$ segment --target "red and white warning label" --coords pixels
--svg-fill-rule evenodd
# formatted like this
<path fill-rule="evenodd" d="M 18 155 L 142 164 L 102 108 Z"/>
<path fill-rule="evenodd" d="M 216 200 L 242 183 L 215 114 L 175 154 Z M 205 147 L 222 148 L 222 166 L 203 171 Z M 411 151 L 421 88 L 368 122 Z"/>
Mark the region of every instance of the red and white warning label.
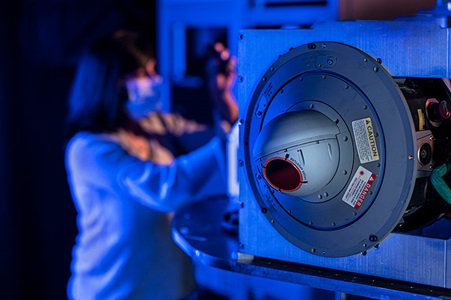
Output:
<path fill-rule="evenodd" d="M 370 189 L 376 178 L 376 175 L 361 166 L 359 166 L 350 183 L 346 190 L 346 191 L 342 198 L 343 201 L 351 206 L 356 209 L 359 209 L 363 203 Z"/>

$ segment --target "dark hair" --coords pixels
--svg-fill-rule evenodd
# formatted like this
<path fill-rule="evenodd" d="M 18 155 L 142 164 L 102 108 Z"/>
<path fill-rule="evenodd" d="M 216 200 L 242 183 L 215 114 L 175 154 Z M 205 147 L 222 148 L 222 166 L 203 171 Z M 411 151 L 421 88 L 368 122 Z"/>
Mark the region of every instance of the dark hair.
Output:
<path fill-rule="evenodd" d="M 67 137 L 69 138 L 79 131 L 104 132 L 112 132 L 125 125 L 129 120 L 124 108 L 127 95 L 125 87 L 120 83 L 124 76 L 144 67 L 149 60 L 154 57 L 152 46 L 144 36 L 138 33 L 120 30 L 97 39 L 82 55 L 78 65 L 69 98 L 69 111 L 67 119 Z"/>

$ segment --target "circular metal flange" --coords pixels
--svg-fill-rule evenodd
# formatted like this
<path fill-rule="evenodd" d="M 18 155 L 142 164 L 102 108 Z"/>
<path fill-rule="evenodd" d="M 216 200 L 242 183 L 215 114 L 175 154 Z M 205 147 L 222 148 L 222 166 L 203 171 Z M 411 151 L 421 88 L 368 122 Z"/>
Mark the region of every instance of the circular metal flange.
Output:
<path fill-rule="evenodd" d="M 380 243 L 398 224 L 408 204 L 413 190 L 416 173 L 414 158 L 416 151 L 413 122 L 403 96 L 390 74 L 374 59 L 363 51 L 348 45 L 332 42 L 316 42 L 297 47 L 280 57 L 266 72 L 259 83 L 246 110 L 242 128 L 242 149 L 250 185 L 258 203 L 267 218 L 283 237 L 301 249 L 319 255 L 333 257 L 347 256 L 363 252 Z M 292 196 L 275 189 L 267 182 L 262 174 L 262 167 L 267 159 L 281 155 L 288 150 L 282 146 L 267 158 L 253 157 L 253 148 L 260 133 L 271 120 L 286 113 L 306 110 L 317 111 L 331 120 L 337 125 L 339 132 L 336 137 L 339 145 L 340 161 L 332 180 L 318 192 L 304 196 Z M 302 130 L 302 124 L 292 130 Z"/>

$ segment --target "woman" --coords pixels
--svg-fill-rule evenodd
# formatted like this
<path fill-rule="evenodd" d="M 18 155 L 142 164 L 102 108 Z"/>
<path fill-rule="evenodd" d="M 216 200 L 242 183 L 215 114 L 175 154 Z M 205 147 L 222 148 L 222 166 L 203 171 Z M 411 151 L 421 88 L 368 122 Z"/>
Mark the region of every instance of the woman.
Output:
<path fill-rule="evenodd" d="M 121 31 L 95 41 L 82 58 L 77 71 L 70 97 L 68 124 L 70 138 L 66 151 L 66 165 L 69 183 L 78 214 L 77 221 L 79 231 L 73 251 L 72 274 L 68 287 L 69 299 L 181 299 L 193 286 L 185 265 L 187 257 L 172 243 L 170 231 L 170 219 L 167 213 L 175 211 L 181 207 L 207 198 L 226 194 L 224 138 L 212 136 L 213 130 L 175 115 L 162 114 L 158 111 L 160 78 L 155 70 L 155 60 L 148 42 L 138 34 Z M 208 140 L 207 144 L 184 147 L 184 139 L 193 141 L 195 136 Z"/>

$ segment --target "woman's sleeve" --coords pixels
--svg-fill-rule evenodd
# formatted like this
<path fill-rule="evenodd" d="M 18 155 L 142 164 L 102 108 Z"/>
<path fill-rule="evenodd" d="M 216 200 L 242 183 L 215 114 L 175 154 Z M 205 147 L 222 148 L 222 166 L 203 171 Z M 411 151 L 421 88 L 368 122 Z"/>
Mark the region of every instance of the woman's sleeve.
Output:
<path fill-rule="evenodd" d="M 117 188 L 119 194 L 133 198 L 145 205 L 159 211 L 166 212 L 174 211 L 183 206 L 209 197 L 227 195 L 227 182 L 225 174 L 225 160 L 224 147 L 220 138 L 214 138 L 208 144 L 189 154 L 176 158 L 171 165 L 166 166 L 140 160 L 127 154 L 119 145 L 111 142 L 106 142 L 90 146 L 83 151 L 79 151 L 79 155 L 72 155 L 73 160 L 72 165 L 78 165 L 78 171 L 74 172 L 73 177 L 78 176 L 95 184 L 101 185 L 107 188 Z M 86 155 L 81 154 L 85 151 L 89 151 Z M 92 156 L 88 153 L 97 153 Z"/>
<path fill-rule="evenodd" d="M 220 140 L 215 138 L 209 143 L 195 151 L 183 156 L 176 158 L 172 164 L 168 166 L 154 164 L 149 162 L 145 163 L 139 161 L 123 168 L 118 174 L 118 181 L 123 188 L 141 202 L 157 210 L 166 212 L 173 211 L 187 204 L 196 202 L 213 196 L 226 195 L 225 156 L 223 147 Z"/>

